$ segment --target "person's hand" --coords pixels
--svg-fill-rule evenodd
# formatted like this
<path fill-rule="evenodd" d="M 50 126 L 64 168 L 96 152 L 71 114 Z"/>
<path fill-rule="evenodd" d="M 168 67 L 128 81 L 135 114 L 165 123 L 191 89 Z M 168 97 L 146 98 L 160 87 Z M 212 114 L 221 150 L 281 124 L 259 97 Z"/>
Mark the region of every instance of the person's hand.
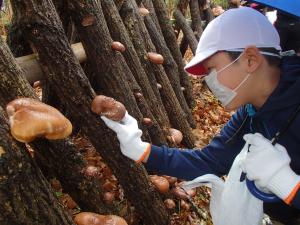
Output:
<path fill-rule="evenodd" d="M 300 177 L 291 169 L 289 165 L 291 160 L 285 148 L 281 144 L 272 145 L 270 141 L 262 136 L 261 134 L 258 133 L 254 134 L 248 134 L 244 135 L 244 140 L 249 143 L 250 146 L 249 151 L 241 166 L 244 172 L 246 173 L 249 180 L 253 180 L 258 187 L 264 189 L 264 188 L 270 191 L 289 204 L 293 198 L 297 191 L 299 187 Z"/>
<path fill-rule="evenodd" d="M 126 112 L 126 113 L 123 119 L 119 122 L 113 121 L 109 119 L 104 116 L 101 116 L 101 118 L 107 126 L 115 132 L 120 143 L 120 148 L 123 154 L 131 159 L 132 159 L 138 163 L 143 161 L 149 155 L 151 148 L 151 147 L 150 143 L 144 142 L 141 139 L 142 131 L 138 128 L 138 124 L 136 120 Z"/>

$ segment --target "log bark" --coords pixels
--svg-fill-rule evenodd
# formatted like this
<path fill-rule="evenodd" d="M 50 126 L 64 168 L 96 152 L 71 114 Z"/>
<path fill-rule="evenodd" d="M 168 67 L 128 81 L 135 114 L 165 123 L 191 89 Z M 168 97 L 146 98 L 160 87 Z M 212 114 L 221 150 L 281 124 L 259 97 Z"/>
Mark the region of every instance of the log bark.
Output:
<path fill-rule="evenodd" d="M 24 145 L 15 141 L 10 135 L 10 133 L 7 119 L 5 118 L 3 109 L 0 107 L 0 182 L 0 224 L 3 225 L 22 224 L 27 225 L 73 225 L 74 223 L 71 217 L 67 214 L 59 203 L 52 190 L 49 184 L 37 166 L 29 155 Z"/>
<path fill-rule="evenodd" d="M 144 7 L 148 9 L 150 13 L 150 15 L 152 19 L 152 20 L 156 26 L 157 29 L 161 35 L 163 35 L 158 19 L 153 5 L 152 0 L 143 0 L 142 3 L 143 4 L 136 4 L 140 7 Z"/>
<path fill-rule="evenodd" d="M 201 36 L 203 31 L 202 27 L 202 23 L 200 15 L 199 5 L 198 0 L 190 0 L 189 4 L 190 8 L 190 12 L 192 21 L 192 30 L 193 30 L 197 41 L 199 41 L 199 40 Z"/>
<path fill-rule="evenodd" d="M 148 104 L 145 99 L 142 91 L 140 87 L 133 76 L 129 67 L 125 61 L 123 60 L 119 60 L 122 65 L 123 70 L 126 75 L 127 73 L 127 78 L 129 85 L 131 89 L 134 94 L 137 104 L 144 118 L 149 118 L 152 122 L 151 124 L 147 124 L 143 123 L 142 126 L 144 130 L 148 130 L 149 133 L 151 138 L 151 143 L 157 145 L 165 145 L 167 144 L 167 140 L 166 138 L 169 132 L 168 129 L 162 130 L 156 119 L 153 115 L 150 109 Z M 120 58 L 122 57 L 121 53 L 118 53 Z M 131 74 L 132 76 L 129 75 Z"/>
<path fill-rule="evenodd" d="M 97 71 L 96 81 L 97 89 L 101 90 L 102 93 L 106 95 L 114 98 L 124 104 L 128 112 L 142 125 L 143 117 L 138 107 L 133 94 L 130 89 L 128 82 L 126 80 L 126 76 L 132 76 L 132 74 L 128 75 L 124 73 L 121 65 L 125 63 L 120 61 L 124 61 L 124 57 L 118 57 L 115 51 L 111 47 L 113 41 L 111 38 L 101 7 L 101 5 L 96 2 L 85 0 L 80 3 L 72 1 L 68 1 L 68 8 L 85 50 L 87 57 L 91 64 L 93 71 Z M 144 138 L 148 141 L 150 141 L 149 135 L 147 129 L 142 129 Z"/>
<path fill-rule="evenodd" d="M 37 159 L 44 158 L 47 165 L 42 165 L 44 174 L 52 173 L 61 181 L 63 189 L 78 203 L 83 210 L 92 211 L 100 213 L 107 213 L 113 211 L 107 207 L 102 199 L 103 190 L 102 192 L 99 181 L 94 178 L 85 177 L 83 171 L 86 163 L 74 145 L 70 140 L 62 141 L 48 141 L 44 139 L 31 142 L 30 145 L 35 151 L 37 155 Z M 38 99 L 30 85 L 26 80 L 23 72 L 12 55 L 7 45 L 0 38 L 0 65 L 4 65 L 0 69 L 1 78 L 0 87 L 0 106 L 5 107 L 8 102 L 18 97 L 26 97 Z"/>
<path fill-rule="evenodd" d="M 185 18 L 181 12 L 178 9 L 174 11 L 174 18 L 176 19 L 176 23 L 182 30 L 184 34 L 185 38 L 186 38 L 193 53 L 195 55 L 197 47 L 198 42 L 197 41 L 194 34 L 193 30 L 191 28 L 187 23 Z"/>
<path fill-rule="evenodd" d="M 21 1 L 13 0 L 19 11 L 26 19 L 23 20 L 26 30 L 27 38 L 33 42 L 37 50 L 43 70 L 54 91 L 61 100 L 65 102 L 73 116 L 80 125 L 84 134 L 89 138 L 91 142 L 116 176 L 123 188 L 126 196 L 134 205 L 137 211 L 145 223 L 150 225 L 167 224 L 168 218 L 167 213 L 158 194 L 153 187 L 149 185 L 149 181 L 144 167 L 135 163 L 122 155 L 115 134 L 109 129 L 104 124 L 98 117 L 90 111 L 90 105 L 95 95 L 84 73 L 77 60 L 72 52 L 60 22 L 53 5 L 50 0 L 25 0 Z M 92 8 L 85 2 L 69 2 L 92 11 L 97 24 L 99 23 L 98 17 L 102 15 L 97 5 Z M 111 48 L 109 44 L 105 49 Z M 113 63 L 114 56 L 111 60 Z M 97 38 L 101 39 L 101 35 Z M 47 11 L 47 16 L 44 15 Z M 104 35 L 103 38 L 108 38 Z"/>
<path fill-rule="evenodd" d="M 194 104 L 194 100 L 192 94 L 192 90 L 191 81 L 190 81 L 188 76 L 184 69 L 184 65 L 180 51 L 177 42 L 176 36 L 174 32 L 174 30 L 169 20 L 167 12 L 166 6 L 163 0 L 153 0 L 153 4 L 162 31 L 166 42 L 172 54 L 175 61 L 178 66 L 179 70 L 181 86 L 182 86 L 186 89 L 185 90 L 184 94 L 187 102 L 190 107 L 193 108 Z"/>
<path fill-rule="evenodd" d="M 181 11 L 183 15 L 186 15 L 187 8 L 189 4 L 190 0 L 179 0 L 178 5 L 177 3 L 177 8 Z"/>
<path fill-rule="evenodd" d="M 125 1 L 120 12 L 124 23 L 133 43 L 143 65 L 148 69 L 145 70 L 155 72 L 156 79 L 162 86 L 160 91 L 162 98 L 164 104 L 170 120 L 173 127 L 182 131 L 184 136 L 183 143 L 188 147 L 194 146 L 194 137 L 192 133 L 183 111 L 178 101 L 170 83 L 166 74 L 162 66 L 150 62 L 147 58 L 147 51 L 156 51 L 154 46 L 148 33 L 146 28 L 137 11 L 137 7 L 135 1 Z"/>
<path fill-rule="evenodd" d="M 164 57 L 164 61 L 163 66 L 175 93 L 176 96 L 179 101 L 182 108 L 185 113 L 186 113 L 187 119 L 191 127 L 195 128 L 196 126 L 192 113 L 188 106 L 183 93 L 186 90 L 182 90 L 180 84 L 178 68 L 176 62 L 175 62 L 171 53 L 167 46 L 167 45 L 163 37 L 156 28 L 156 27 L 150 16 L 145 16 L 144 21 L 148 31 L 153 43 L 160 54 Z"/>
<path fill-rule="evenodd" d="M 34 82 L 39 80 L 43 80 L 44 78 L 43 72 L 40 65 L 38 61 L 38 55 L 36 54 L 32 54 L 24 56 L 23 56 L 16 58 L 17 62 L 20 66 L 24 72 L 25 76 L 29 83 L 34 83 Z M 77 44 L 72 44 L 71 47 L 76 57 L 79 61 L 81 63 L 85 61 L 86 60 L 86 56 L 85 52 L 81 43 L 75 43 Z"/>
<path fill-rule="evenodd" d="M 145 98 L 150 108 L 152 113 L 160 126 L 163 130 L 166 135 L 169 127 L 170 127 L 170 123 L 166 112 L 159 94 L 157 87 L 155 85 L 155 89 L 152 89 L 146 73 L 141 63 L 128 34 L 125 26 L 113 1 L 111 0 L 103 0 L 101 2 L 106 20 L 107 23 L 110 28 L 110 32 L 112 37 L 115 41 L 119 41 L 124 44 L 126 48 L 125 52 L 121 53 L 123 54 L 127 64 L 130 68 L 130 69 L 141 89 L 141 92 Z M 158 91 L 156 96 L 154 90 Z M 138 104 L 140 100 L 137 99 Z M 148 115 L 143 113 L 144 116 Z"/>

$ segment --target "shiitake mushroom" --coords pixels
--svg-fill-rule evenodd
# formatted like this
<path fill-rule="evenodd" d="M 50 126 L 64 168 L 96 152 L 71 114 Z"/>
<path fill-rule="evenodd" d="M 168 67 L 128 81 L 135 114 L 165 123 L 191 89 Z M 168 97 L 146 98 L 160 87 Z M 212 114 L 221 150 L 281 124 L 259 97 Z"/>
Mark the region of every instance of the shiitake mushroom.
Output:
<path fill-rule="evenodd" d="M 102 95 L 97 95 L 92 102 L 91 106 L 91 110 L 95 113 L 99 115 L 107 117 L 107 118 L 115 121 L 119 121 L 123 119 L 125 115 L 126 111 L 126 110 L 125 106 L 121 103 L 110 97 L 109 97 Z"/>

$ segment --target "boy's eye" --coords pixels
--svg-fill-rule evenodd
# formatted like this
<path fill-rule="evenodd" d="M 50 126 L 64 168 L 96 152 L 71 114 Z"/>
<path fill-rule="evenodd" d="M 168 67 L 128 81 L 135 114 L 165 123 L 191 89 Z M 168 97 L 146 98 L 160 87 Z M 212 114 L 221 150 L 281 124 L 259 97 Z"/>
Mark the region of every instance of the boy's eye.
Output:
<path fill-rule="evenodd" d="M 208 74 L 209 73 L 213 70 L 213 67 L 208 67 L 207 70 Z"/>

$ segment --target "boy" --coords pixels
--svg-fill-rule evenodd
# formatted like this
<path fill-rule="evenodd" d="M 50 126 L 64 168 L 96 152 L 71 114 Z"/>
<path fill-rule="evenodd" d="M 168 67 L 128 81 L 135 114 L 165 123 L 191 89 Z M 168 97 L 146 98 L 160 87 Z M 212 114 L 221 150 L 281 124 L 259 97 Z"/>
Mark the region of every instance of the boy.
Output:
<path fill-rule="evenodd" d="M 267 214 L 287 225 L 299 224 L 300 194 L 299 188 L 300 176 L 300 134 L 299 130 L 300 120 L 297 109 L 300 104 L 300 58 L 295 56 L 281 57 L 279 36 L 276 30 L 262 14 L 248 7 L 228 10 L 210 23 L 201 36 L 195 56 L 186 67 L 187 72 L 197 75 L 205 75 L 205 81 L 214 95 L 218 98 L 225 108 L 231 110 L 238 109 L 232 117 L 217 136 L 205 147 L 201 150 L 189 150 L 183 151 L 173 148 L 155 146 L 140 140 L 141 132 L 138 128 L 136 120 L 127 114 L 120 124 L 102 117 L 107 126 L 116 132 L 119 140 L 122 153 L 128 157 L 138 162 L 143 161 L 147 169 L 187 180 L 191 180 L 204 174 L 211 173 L 221 176 L 228 173 L 235 158 L 244 146 L 246 139 L 251 145 L 247 157 L 242 165 L 248 179 L 253 180 L 258 187 L 267 189 L 283 200 L 278 203 L 264 203 L 264 210 Z M 274 136 L 277 143 L 274 147 L 270 141 Z"/>

